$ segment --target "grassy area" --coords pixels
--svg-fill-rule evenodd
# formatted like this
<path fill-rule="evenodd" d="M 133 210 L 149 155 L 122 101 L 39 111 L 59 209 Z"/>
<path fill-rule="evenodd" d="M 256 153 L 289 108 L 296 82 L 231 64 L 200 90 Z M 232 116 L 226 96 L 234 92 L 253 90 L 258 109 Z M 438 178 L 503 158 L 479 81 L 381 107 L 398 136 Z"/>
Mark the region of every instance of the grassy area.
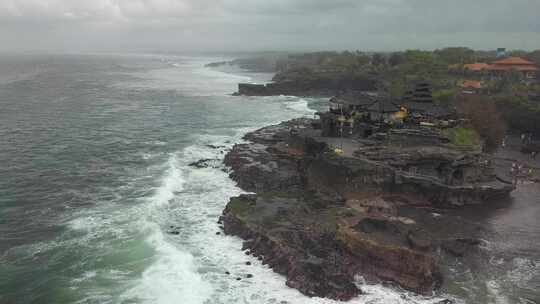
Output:
<path fill-rule="evenodd" d="M 228 207 L 234 215 L 235 215 L 240 218 L 244 218 L 252 207 L 249 202 L 244 199 L 240 197 L 232 197 L 230 203 L 229 201 Z"/>
<path fill-rule="evenodd" d="M 445 131 L 445 135 L 449 138 L 451 143 L 457 146 L 468 147 L 472 147 L 481 145 L 480 137 L 477 132 L 473 129 L 469 128 L 458 127 L 458 128 L 449 129 Z"/>

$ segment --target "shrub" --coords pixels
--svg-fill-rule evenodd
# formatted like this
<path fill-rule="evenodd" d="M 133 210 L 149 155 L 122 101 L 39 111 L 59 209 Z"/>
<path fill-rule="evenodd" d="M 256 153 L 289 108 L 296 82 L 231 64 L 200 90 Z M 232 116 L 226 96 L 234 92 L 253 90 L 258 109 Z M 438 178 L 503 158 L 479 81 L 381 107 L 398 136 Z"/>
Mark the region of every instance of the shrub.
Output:
<path fill-rule="evenodd" d="M 459 127 L 457 128 L 449 129 L 444 131 L 446 136 L 449 138 L 451 143 L 457 146 L 463 146 L 472 147 L 477 146 L 481 144 L 480 136 L 478 134 L 474 129 L 470 128 Z"/>
<path fill-rule="evenodd" d="M 461 95 L 456 104 L 459 115 L 469 120 L 470 127 L 474 129 L 485 141 L 485 147 L 487 151 L 492 151 L 498 147 L 502 142 L 506 133 L 506 125 L 496 105 L 492 100 L 485 96 L 473 95 Z"/>
<path fill-rule="evenodd" d="M 440 105 L 448 105 L 452 104 L 454 100 L 456 95 L 456 91 L 453 89 L 444 89 L 446 90 L 441 90 L 433 92 L 433 97 L 435 102 Z"/>

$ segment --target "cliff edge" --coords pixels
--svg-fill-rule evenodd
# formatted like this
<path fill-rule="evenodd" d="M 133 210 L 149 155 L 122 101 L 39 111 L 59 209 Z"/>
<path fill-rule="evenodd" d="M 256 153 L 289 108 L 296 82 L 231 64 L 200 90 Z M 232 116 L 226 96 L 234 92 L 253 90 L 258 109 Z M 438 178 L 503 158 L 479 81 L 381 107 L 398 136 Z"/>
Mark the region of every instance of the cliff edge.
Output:
<path fill-rule="evenodd" d="M 232 198 L 221 216 L 225 233 L 238 236 L 245 240 L 243 249 L 256 256 L 275 271 L 287 277 L 287 285 L 307 295 L 348 300 L 362 293 L 357 282 L 364 281 L 378 283 L 387 282 L 421 294 L 429 294 L 443 286 L 445 274 L 452 260 L 459 259 L 465 264 L 481 258 L 482 227 L 461 217 L 455 209 L 470 204 L 486 204 L 500 197 L 505 197 L 513 190 L 512 186 L 498 180 L 493 170 L 488 156 L 476 151 L 458 150 L 443 144 L 414 141 L 407 137 L 418 138 L 418 130 L 411 131 L 403 130 L 384 139 L 367 141 L 323 138 L 309 119 L 299 119 L 264 128 L 245 135 L 249 143 L 236 145 L 225 158 L 225 164 L 232 168 L 231 176 L 243 190 L 256 193 Z M 333 150 L 336 145 L 340 145 L 342 153 L 338 154 Z"/>

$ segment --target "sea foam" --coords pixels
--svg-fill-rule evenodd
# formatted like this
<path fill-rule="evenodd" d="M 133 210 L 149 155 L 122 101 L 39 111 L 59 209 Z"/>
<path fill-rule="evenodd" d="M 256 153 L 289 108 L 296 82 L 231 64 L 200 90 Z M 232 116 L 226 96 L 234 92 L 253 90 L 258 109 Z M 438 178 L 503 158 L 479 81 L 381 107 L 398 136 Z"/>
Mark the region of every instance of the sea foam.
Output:
<path fill-rule="evenodd" d="M 171 155 L 166 164 L 167 168 L 159 186 L 140 210 L 137 228 L 143 230 L 147 236 L 144 240 L 154 251 L 149 265 L 133 283 L 132 287 L 121 295 L 120 299 L 127 302 L 162 303 L 340 303 L 327 299 L 306 297 L 296 290 L 285 286 L 286 278 L 276 273 L 256 259 L 246 255 L 240 250 L 243 241 L 236 237 L 216 233 L 221 231 L 216 221 L 230 198 L 243 193 L 229 177 L 225 167 L 211 168 L 194 168 L 188 165 L 201 159 L 223 159 L 225 152 L 238 142 L 242 142 L 242 137 L 245 133 L 267 125 L 302 116 L 309 117 L 315 112 L 309 108 L 309 100 L 290 96 L 260 97 L 264 101 L 282 105 L 282 114 L 275 116 L 269 116 L 247 122 L 235 130 L 235 135 L 201 134 L 195 137 L 195 143 Z M 365 294 L 350 303 L 434 303 L 442 299 L 421 297 L 378 285 L 362 285 Z M 223 86 L 214 86 L 215 92 L 204 91 L 203 94 L 224 94 L 224 88 L 241 79 L 219 72 L 198 70 L 198 74 L 218 82 L 226 82 Z M 191 94 L 202 87 L 211 91 L 202 81 L 193 85 Z M 239 102 L 250 102 L 252 98 L 242 98 Z M 176 234 L 167 234 L 171 228 Z M 248 278 L 248 273 L 254 277 Z M 249 261 L 251 266 L 245 264 Z"/>

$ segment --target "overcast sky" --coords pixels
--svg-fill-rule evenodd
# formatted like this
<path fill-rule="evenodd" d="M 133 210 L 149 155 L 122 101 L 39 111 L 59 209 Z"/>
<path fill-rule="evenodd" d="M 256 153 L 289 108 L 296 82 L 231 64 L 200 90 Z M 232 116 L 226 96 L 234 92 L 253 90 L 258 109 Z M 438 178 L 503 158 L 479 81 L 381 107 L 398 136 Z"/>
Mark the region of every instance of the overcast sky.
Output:
<path fill-rule="evenodd" d="M 467 46 L 478 49 L 493 49 L 497 47 L 505 47 L 511 49 L 540 49 L 540 0 L 0 0 L 0 51 L 61 51 L 65 52 L 96 51 L 243 51 L 270 50 L 331 50 L 352 49 L 383 51 L 417 48 L 430 49 L 448 46 Z"/>

